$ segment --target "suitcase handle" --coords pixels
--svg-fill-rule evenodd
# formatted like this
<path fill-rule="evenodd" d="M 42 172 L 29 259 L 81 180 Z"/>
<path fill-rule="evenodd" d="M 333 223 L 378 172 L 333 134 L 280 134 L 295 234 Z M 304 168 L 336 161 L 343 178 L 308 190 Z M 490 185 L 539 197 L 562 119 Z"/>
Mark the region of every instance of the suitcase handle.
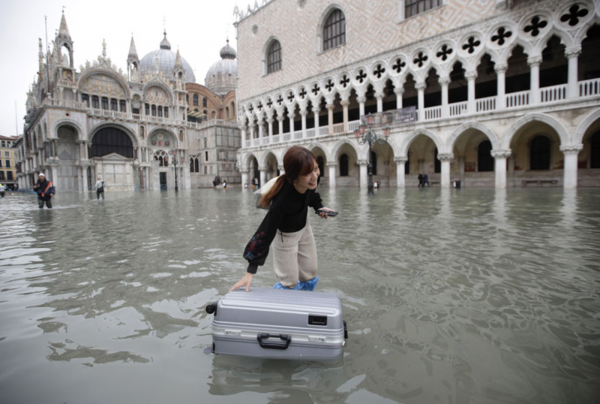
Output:
<path fill-rule="evenodd" d="M 267 349 L 275 349 L 286 350 L 290 344 L 292 339 L 290 335 L 278 334 L 266 334 L 262 333 L 257 335 L 257 339 L 261 347 Z M 284 344 L 278 343 L 271 343 L 263 341 L 263 339 L 267 339 L 269 338 L 278 338 L 282 341 L 286 342 Z"/>

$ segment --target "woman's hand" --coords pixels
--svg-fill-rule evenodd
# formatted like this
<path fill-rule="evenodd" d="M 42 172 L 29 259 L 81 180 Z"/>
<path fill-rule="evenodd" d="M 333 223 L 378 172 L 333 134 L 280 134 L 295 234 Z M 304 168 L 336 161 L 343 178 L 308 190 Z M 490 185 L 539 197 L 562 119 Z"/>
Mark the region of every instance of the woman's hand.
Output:
<path fill-rule="evenodd" d="M 327 211 L 334 211 L 334 210 L 327 207 L 323 207 L 319 209 L 321 212 L 319 214 L 320 217 L 326 219 L 328 218 L 328 215 L 324 212 Z"/>
<path fill-rule="evenodd" d="M 246 273 L 245 276 L 232 287 L 229 292 L 230 292 L 239 288 L 243 286 L 246 286 L 246 291 L 249 292 L 250 290 L 250 286 L 252 282 L 253 278 L 253 274 L 251 273 Z"/>

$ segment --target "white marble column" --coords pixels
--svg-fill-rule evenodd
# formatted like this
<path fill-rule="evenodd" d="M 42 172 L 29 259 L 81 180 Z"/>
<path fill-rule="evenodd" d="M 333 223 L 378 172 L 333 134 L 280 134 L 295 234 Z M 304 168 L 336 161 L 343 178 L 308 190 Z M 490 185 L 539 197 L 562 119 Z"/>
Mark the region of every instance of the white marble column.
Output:
<path fill-rule="evenodd" d="M 567 94 L 567 98 L 576 98 L 579 96 L 578 81 L 578 57 L 581 52 L 581 46 L 568 49 L 565 53 L 568 60 L 568 75 Z"/>
<path fill-rule="evenodd" d="M 477 75 L 477 71 L 466 72 L 465 76 L 468 81 L 468 110 L 467 108 L 469 114 L 474 114 L 476 111 L 476 96 L 475 87 Z"/>
<path fill-rule="evenodd" d="M 363 96 L 359 96 L 358 95 L 357 100 L 359 103 L 359 116 L 361 117 L 365 115 L 365 106 L 366 98 L 363 94 Z"/>
<path fill-rule="evenodd" d="M 335 162 L 328 162 L 327 164 L 328 168 L 328 172 L 329 188 L 331 189 L 336 188 L 337 163 Z"/>
<path fill-rule="evenodd" d="M 288 109 L 288 113 L 290 130 L 290 139 L 293 140 L 294 138 L 294 134 L 295 130 L 294 125 L 294 119 L 295 113 L 293 109 L 290 111 L 289 107 Z"/>
<path fill-rule="evenodd" d="M 344 133 L 348 133 L 349 129 L 348 128 L 348 112 L 349 100 L 343 100 L 342 99 L 341 104 L 343 108 L 343 131 Z"/>
<path fill-rule="evenodd" d="M 506 108 L 506 103 L 505 82 L 506 82 L 505 78 L 505 74 L 507 70 L 507 65 L 503 64 L 495 65 L 495 69 L 497 76 L 497 95 L 496 110 L 502 110 Z"/>
<path fill-rule="evenodd" d="M 320 111 L 319 106 L 314 103 L 313 102 L 314 108 L 313 106 L 314 122 L 314 127 L 315 135 L 313 136 L 318 137 L 319 135 L 320 128 L 319 123 L 319 113 Z"/>
<path fill-rule="evenodd" d="M 452 153 L 445 153 L 443 154 L 438 154 L 438 158 L 441 162 L 441 173 L 440 184 L 441 188 L 450 188 L 450 164 L 454 157 Z"/>
<path fill-rule="evenodd" d="M 419 82 L 415 84 L 415 87 L 418 91 L 418 121 L 422 121 L 421 122 L 425 120 L 424 105 L 424 91 L 426 87 L 426 86 L 425 82 Z"/>
<path fill-rule="evenodd" d="M 578 160 L 578 156 L 579 152 L 583 149 L 583 144 L 577 145 L 570 145 L 560 146 L 560 150 L 564 153 L 564 183 L 563 185 L 565 189 L 572 189 L 577 188 Z"/>
<path fill-rule="evenodd" d="M 302 137 L 303 139 L 307 138 L 306 129 L 306 116 L 308 112 L 306 109 L 302 109 L 300 110 L 301 118 L 301 123 Z"/>
<path fill-rule="evenodd" d="M 446 118 L 449 117 L 448 91 L 448 87 L 450 82 L 450 78 L 448 77 L 441 77 L 439 80 L 439 84 L 441 85 L 442 101 L 442 118 Z"/>
<path fill-rule="evenodd" d="M 507 160 L 511 154 L 511 150 L 492 150 L 491 153 L 495 160 L 495 189 L 505 189 L 507 186 Z"/>
<path fill-rule="evenodd" d="M 405 188 L 405 165 L 408 160 L 408 157 L 404 156 L 398 156 L 400 157 L 395 157 L 394 160 L 396 162 L 397 166 L 397 188 L 400 189 Z"/>
<path fill-rule="evenodd" d="M 528 63 L 530 67 L 530 80 L 531 96 L 530 103 L 533 105 L 539 104 L 540 100 L 539 74 L 540 66 L 542 60 L 542 56 L 536 56 L 528 58 Z"/>
<path fill-rule="evenodd" d="M 328 112 L 328 132 L 329 134 L 333 134 L 333 114 L 334 104 L 328 104 L 326 105 Z"/>
<path fill-rule="evenodd" d="M 367 189 L 368 187 L 368 167 L 369 161 L 367 160 L 359 160 L 358 162 L 360 169 L 360 188 L 363 189 Z"/>
<path fill-rule="evenodd" d="M 402 109 L 403 107 L 403 98 L 404 88 L 402 87 L 401 87 L 393 89 L 396 96 L 396 108 L 398 109 Z"/>
<path fill-rule="evenodd" d="M 278 123 L 279 132 L 278 130 L 279 136 L 279 140 L 280 142 L 283 141 L 283 136 L 282 138 L 283 132 L 283 124 L 284 118 L 283 114 L 279 114 L 279 112 L 277 117 Z"/>
<path fill-rule="evenodd" d="M 239 170 L 241 174 L 241 183 L 242 189 L 244 188 L 244 184 L 248 184 L 248 170 L 247 168 L 245 169 L 241 169 Z"/>
<path fill-rule="evenodd" d="M 262 117 L 260 117 L 257 123 L 258 129 L 258 133 L 259 145 L 262 145 L 264 134 L 264 123 Z"/>
<path fill-rule="evenodd" d="M 266 167 L 259 167 L 260 177 L 260 186 L 262 187 L 266 182 Z"/>
<path fill-rule="evenodd" d="M 377 102 L 377 111 L 378 113 L 383 112 L 383 100 L 384 96 L 382 93 L 378 93 L 375 95 Z"/>
<path fill-rule="evenodd" d="M 272 143 L 273 131 L 273 124 L 274 120 L 272 115 L 270 115 L 267 117 L 268 127 L 268 139 L 269 137 L 268 143 L 270 144 Z"/>

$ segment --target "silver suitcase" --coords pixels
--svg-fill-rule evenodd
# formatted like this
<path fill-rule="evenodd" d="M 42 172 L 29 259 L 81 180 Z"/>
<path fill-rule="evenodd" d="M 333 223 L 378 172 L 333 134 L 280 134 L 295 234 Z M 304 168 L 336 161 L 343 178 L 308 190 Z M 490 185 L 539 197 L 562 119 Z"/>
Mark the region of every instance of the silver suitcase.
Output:
<path fill-rule="evenodd" d="M 226 354 L 265 358 L 298 359 L 334 359 L 341 356 L 347 335 L 346 325 L 343 320 L 341 302 L 335 294 L 329 293 L 273 289 L 252 288 L 249 293 L 243 289 L 230 292 L 217 302 L 207 306 L 206 311 L 214 316 L 212 325 L 213 351 L 217 354 Z"/>

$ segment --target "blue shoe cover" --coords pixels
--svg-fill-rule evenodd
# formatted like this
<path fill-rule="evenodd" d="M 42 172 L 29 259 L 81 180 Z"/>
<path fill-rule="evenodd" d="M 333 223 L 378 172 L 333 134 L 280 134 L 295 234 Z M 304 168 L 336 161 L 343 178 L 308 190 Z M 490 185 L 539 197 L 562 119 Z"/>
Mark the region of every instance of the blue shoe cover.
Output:
<path fill-rule="evenodd" d="M 297 284 L 294 288 L 288 287 L 283 286 L 280 282 L 278 282 L 273 286 L 273 290 L 274 289 L 297 290 L 312 291 L 314 290 L 317 284 L 318 280 L 318 276 L 316 276 L 316 277 L 310 280 L 304 282 L 300 281 L 299 280 Z"/>

